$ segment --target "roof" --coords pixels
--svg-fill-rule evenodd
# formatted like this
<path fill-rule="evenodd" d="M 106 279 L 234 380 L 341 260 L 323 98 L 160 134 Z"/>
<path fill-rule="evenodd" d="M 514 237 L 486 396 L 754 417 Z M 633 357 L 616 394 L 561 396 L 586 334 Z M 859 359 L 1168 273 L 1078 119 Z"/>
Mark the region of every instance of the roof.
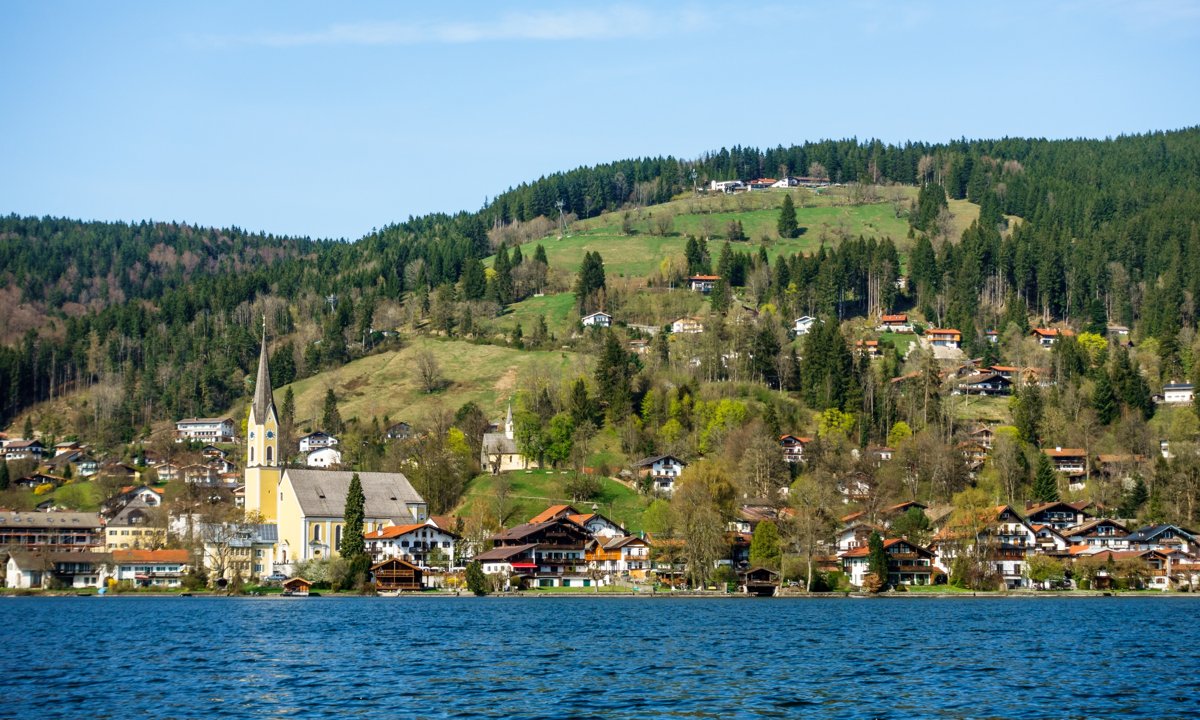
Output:
<path fill-rule="evenodd" d="M 149 550 L 135 549 L 133 550 L 117 550 L 112 553 L 114 562 L 119 564 L 140 563 L 172 563 L 187 564 L 190 559 L 189 552 L 185 549 L 169 549 Z"/>
<path fill-rule="evenodd" d="M 423 529 L 433 529 L 448 535 L 455 536 L 455 533 L 447 529 L 442 528 L 436 525 L 426 522 L 424 523 L 418 523 L 390 526 L 371 532 L 365 533 L 364 537 L 367 539 L 389 539 L 399 537 Z"/>
<path fill-rule="evenodd" d="M 1125 533 L 1128 530 L 1120 523 L 1114 520 L 1107 518 L 1095 518 L 1074 526 L 1065 529 L 1061 531 L 1062 536 L 1067 537 L 1074 536 L 1085 535 L 1100 525 L 1107 524 L 1115 526 Z"/>
<path fill-rule="evenodd" d="M 1174 390 L 1193 390 L 1193 385 L 1190 383 L 1170 383 L 1163 386 L 1163 391 Z"/>
<path fill-rule="evenodd" d="M 1087 514 L 1083 509 L 1062 501 L 1056 501 L 1052 502 L 1048 502 L 1026 508 L 1026 516 L 1030 517 L 1038 513 L 1060 506 L 1068 508 L 1073 512 L 1083 512 Z"/>
<path fill-rule="evenodd" d="M 477 561 L 504 561 L 523 553 L 538 546 L 535 544 L 523 544 L 520 545 L 497 547 L 475 555 L 474 559 Z"/>
<path fill-rule="evenodd" d="M 5 446 L 5 449 L 16 449 L 31 448 L 35 446 L 39 447 L 43 447 L 42 443 L 37 440 L 17 440 L 8 442 Z"/>
<path fill-rule="evenodd" d="M 926 330 L 926 335 L 939 335 L 950 334 L 961 335 L 960 331 L 952 328 L 946 329 L 931 328 Z"/>
<path fill-rule="evenodd" d="M 598 311 L 584 316 L 580 319 L 585 319 L 593 317 L 603 316 L 611 318 L 611 314 L 607 313 L 603 311 Z"/>
<path fill-rule="evenodd" d="M 530 519 L 529 523 L 540 523 L 549 521 L 563 515 L 578 515 L 579 511 L 570 505 L 562 504 L 557 505 L 553 505 Z"/>
<path fill-rule="evenodd" d="M 785 434 L 780 436 L 779 440 L 781 443 L 786 440 L 790 438 L 799 442 L 802 444 L 813 442 L 811 438 L 798 436 L 791 434 Z"/>
<path fill-rule="evenodd" d="M 1135 542 L 1151 540 L 1159 535 L 1163 532 L 1169 529 L 1173 529 L 1187 536 L 1192 537 L 1195 533 L 1175 525 L 1165 524 L 1159 524 L 1140 528 L 1128 535 L 1126 539 L 1130 542 Z"/>
<path fill-rule="evenodd" d="M 494 536 L 494 540 L 520 540 L 537 533 L 544 529 L 561 523 L 568 527 L 574 526 L 581 533 L 586 534 L 586 530 L 568 518 L 559 517 L 550 520 L 525 523 L 501 531 Z"/>
<path fill-rule="evenodd" d="M 1056 448 L 1054 449 L 1047 449 L 1042 451 L 1050 458 L 1062 457 L 1086 457 L 1086 450 L 1079 448 Z"/>
<path fill-rule="evenodd" d="M 289 479 L 304 515 L 310 517 L 344 517 L 346 497 L 354 472 L 311 469 L 286 469 L 283 477 Z M 425 503 L 403 473 L 358 472 L 365 499 L 364 516 L 371 518 L 397 518 L 412 519 L 407 505 Z"/>
<path fill-rule="evenodd" d="M 232 422 L 231 418 L 223 417 L 221 418 L 186 418 L 176 421 L 176 424 L 218 424 Z"/>
<path fill-rule="evenodd" d="M 482 449 L 485 454 L 521 454 L 514 439 L 508 437 L 505 433 L 499 432 L 497 433 L 485 433 L 482 440 Z"/>
<path fill-rule="evenodd" d="M 22 568 L 45 567 L 54 563 L 102 563 L 106 564 L 112 562 L 112 554 L 89 551 L 41 551 L 13 550 L 8 553 L 9 558 L 16 562 L 17 566 Z"/>
<path fill-rule="evenodd" d="M 903 538 L 884 539 L 883 546 L 885 550 L 898 544 L 903 543 L 915 549 L 917 553 L 932 556 L 932 554 L 929 550 Z M 851 549 L 841 554 L 841 557 L 865 557 L 869 555 L 870 551 L 869 546 L 860 546 Z"/>
<path fill-rule="evenodd" d="M 102 526 L 99 513 L 73 512 L 6 512 L 0 512 L 0 527 L 18 527 L 57 528 L 65 527 L 76 528 L 98 528 Z"/>
<path fill-rule="evenodd" d="M 894 314 L 881 316 L 881 323 L 902 323 L 907 322 L 907 313 L 900 313 L 898 314 Z"/>
<path fill-rule="evenodd" d="M 1031 333 L 1044 337 L 1056 337 L 1060 336 L 1069 337 L 1074 336 L 1074 332 L 1068 329 L 1048 328 L 1035 328 Z"/>
<path fill-rule="evenodd" d="M 705 275 L 699 274 L 687 278 L 691 281 L 716 281 L 722 279 L 717 275 Z"/>
<path fill-rule="evenodd" d="M 252 407 L 252 413 L 255 420 L 260 423 L 266 420 L 275 410 L 269 372 L 265 323 L 264 323 L 259 362 L 255 386 L 255 392 Z"/>
<path fill-rule="evenodd" d="M 634 463 L 634 467 L 644 467 L 651 466 L 656 463 L 663 460 L 673 460 L 681 465 L 685 465 L 687 464 L 672 455 L 658 455 L 641 459 Z"/>

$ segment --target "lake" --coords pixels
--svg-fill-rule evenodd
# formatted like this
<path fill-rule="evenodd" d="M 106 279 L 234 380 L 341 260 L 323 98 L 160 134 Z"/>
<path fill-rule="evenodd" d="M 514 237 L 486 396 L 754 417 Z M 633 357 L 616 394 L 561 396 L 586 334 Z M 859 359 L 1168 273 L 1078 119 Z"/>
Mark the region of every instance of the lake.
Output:
<path fill-rule="evenodd" d="M 818 717 L 843 718 L 1192 718 L 1200 716 L 1200 605 L 1188 598 L 639 599 L 635 598 L 90 598 L 0 598 L 0 621 L 8 628 L 0 661 L 4 682 L 0 717 L 155 718 L 473 718 Z"/>

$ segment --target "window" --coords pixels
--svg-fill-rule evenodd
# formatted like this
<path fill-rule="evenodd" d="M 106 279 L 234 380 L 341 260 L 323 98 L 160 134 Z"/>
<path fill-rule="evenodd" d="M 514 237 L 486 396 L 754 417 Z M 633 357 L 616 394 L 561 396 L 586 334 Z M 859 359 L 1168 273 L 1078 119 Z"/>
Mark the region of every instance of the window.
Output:
<path fill-rule="evenodd" d="M 254 448 L 250 446 L 249 453 L 249 462 L 252 463 L 254 462 Z M 253 437 L 253 434 L 251 434 L 251 437 Z"/>
<path fill-rule="evenodd" d="M 319 542 L 321 538 L 320 537 L 321 533 L 320 532 L 320 525 L 313 525 L 313 532 L 312 537 L 314 542 Z"/>
<path fill-rule="evenodd" d="M 269 464 L 273 459 L 273 449 L 271 446 L 267 446 L 266 451 L 266 460 Z"/>
<path fill-rule="evenodd" d="M 335 528 L 335 549 L 340 549 L 340 545 L 342 540 L 342 533 L 343 527 L 340 525 Z"/>

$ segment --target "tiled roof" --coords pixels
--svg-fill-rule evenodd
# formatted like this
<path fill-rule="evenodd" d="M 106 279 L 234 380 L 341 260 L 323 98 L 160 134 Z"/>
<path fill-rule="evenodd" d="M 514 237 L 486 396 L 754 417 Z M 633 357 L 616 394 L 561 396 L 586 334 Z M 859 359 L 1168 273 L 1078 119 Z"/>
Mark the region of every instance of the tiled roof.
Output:
<path fill-rule="evenodd" d="M 117 550 L 112 552 L 114 561 L 120 564 L 141 563 L 188 563 L 190 559 L 189 552 L 184 549 L 170 549 L 150 550 L 135 549 L 131 550 Z"/>
<path fill-rule="evenodd" d="M 546 522 L 564 514 L 569 515 L 577 514 L 578 510 L 569 505 L 563 504 L 553 505 L 549 507 L 529 520 L 529 524 L 533 524 Z"/>

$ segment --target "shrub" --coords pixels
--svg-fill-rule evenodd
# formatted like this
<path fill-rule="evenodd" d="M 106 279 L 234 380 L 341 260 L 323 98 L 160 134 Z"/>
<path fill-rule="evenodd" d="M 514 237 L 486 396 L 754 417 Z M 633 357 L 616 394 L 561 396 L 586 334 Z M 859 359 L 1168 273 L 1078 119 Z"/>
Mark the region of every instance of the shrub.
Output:
<path fill-rule="evenodd" d="M 491 583 L 487 577 L 483 573 L 481 565 L 477 561 L 469 564 L 466 570 L 466 585 L 468 590 L 477 596 L 483 596 L 488 594 L 491 590 Z"/>

